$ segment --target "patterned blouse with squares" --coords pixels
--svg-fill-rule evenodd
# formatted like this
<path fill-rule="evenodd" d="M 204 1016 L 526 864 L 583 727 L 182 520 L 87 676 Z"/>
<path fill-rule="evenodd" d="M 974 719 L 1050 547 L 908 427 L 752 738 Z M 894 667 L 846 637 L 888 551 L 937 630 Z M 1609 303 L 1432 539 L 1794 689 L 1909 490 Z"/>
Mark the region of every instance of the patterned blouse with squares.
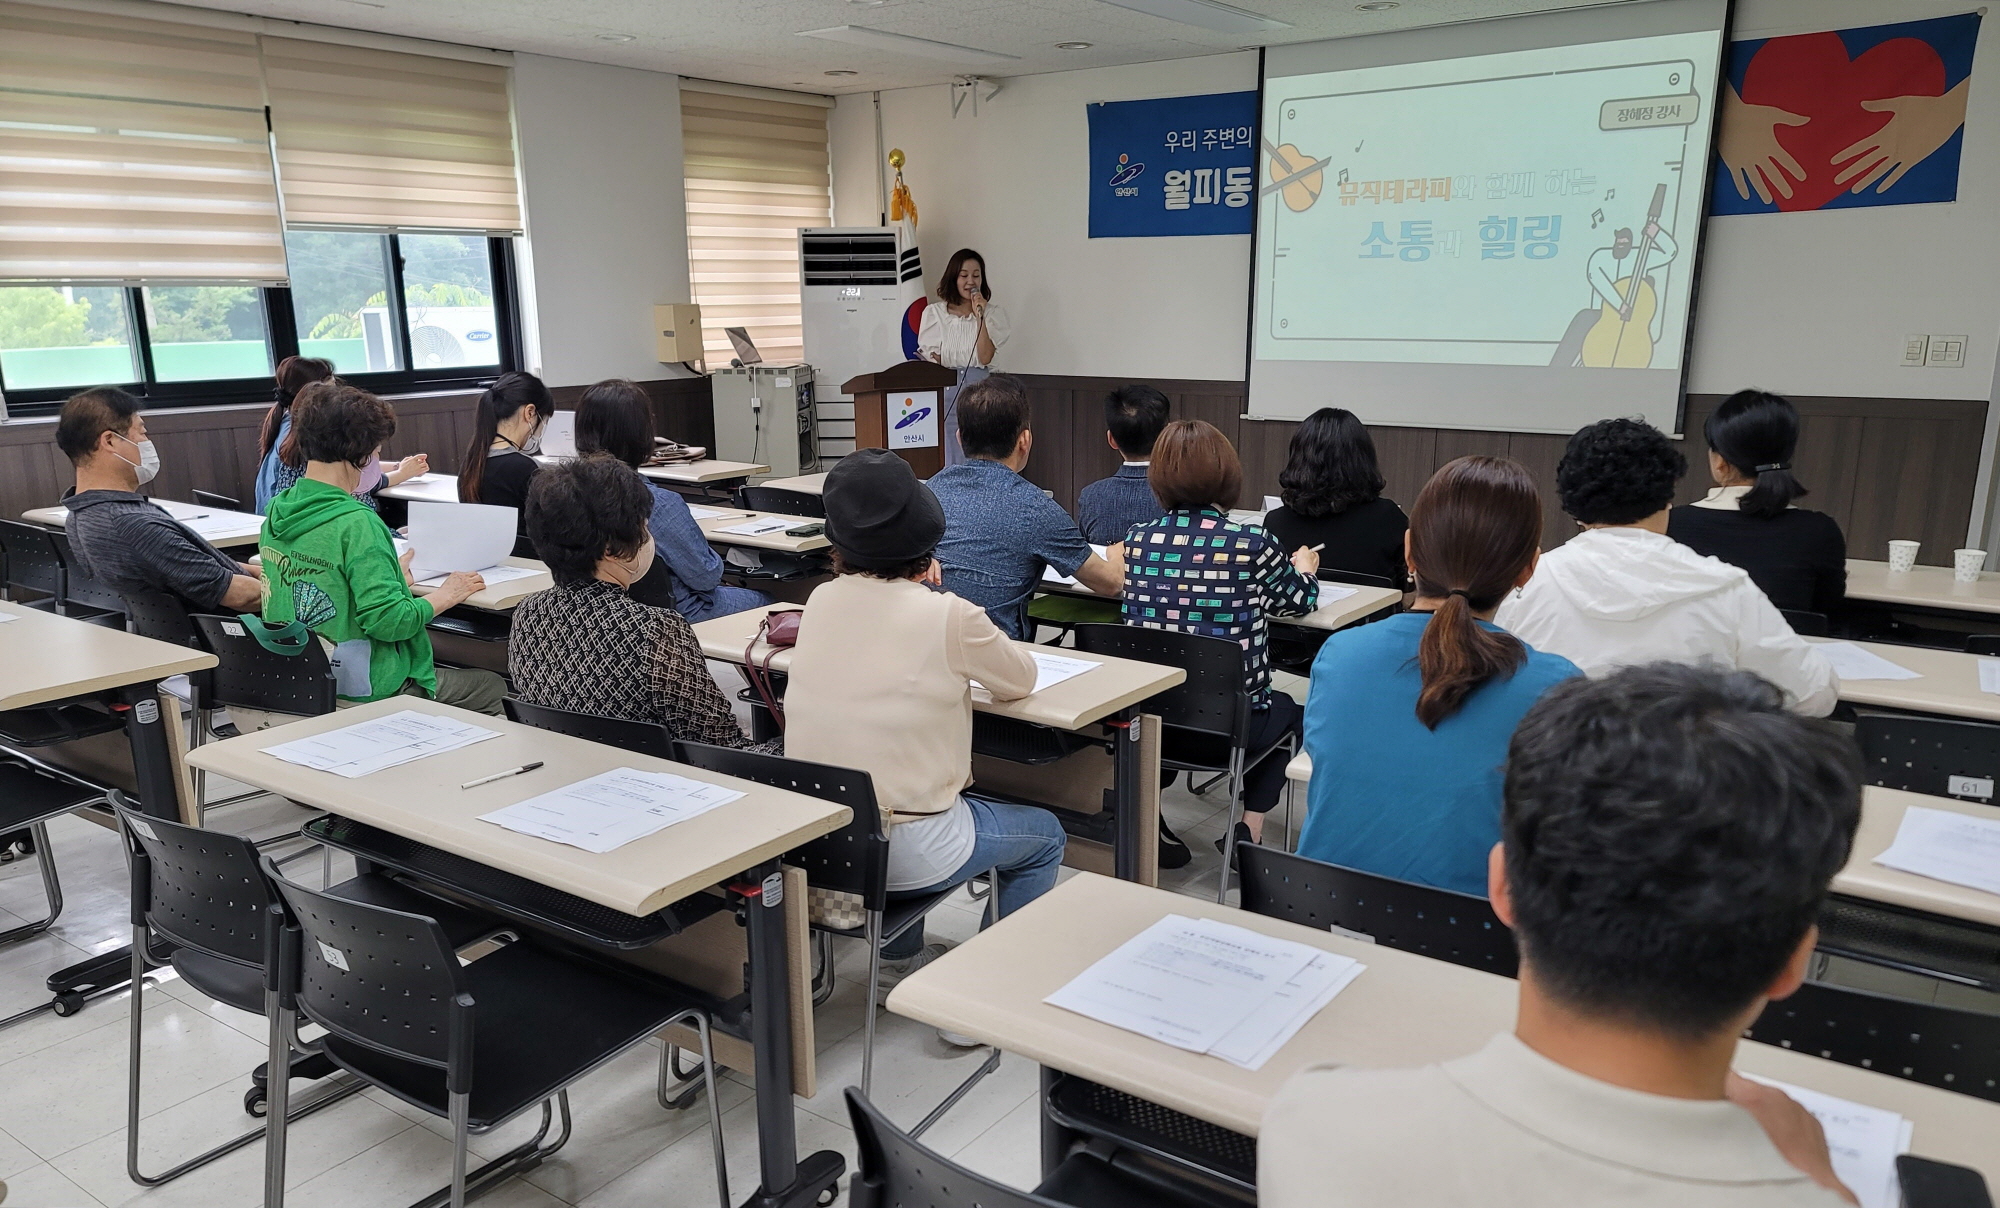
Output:
<path fill-rule="evenodd" d="M 1274 540 L 1259 527 L 1233 522 L 1219 509 L 1180 509 L 1170 511 L 1155 522 L 1134 526 L 1126 540 L 1122 620 L 1127 624 L 1237 640 L 1245 653 L 1246 679 L 1253 707 L 1265 705 L 1271 681 L 1267 648 L 1267 616 L 1301 616 L 1316 607 L 1318 580 L 1297 570 Z"/>

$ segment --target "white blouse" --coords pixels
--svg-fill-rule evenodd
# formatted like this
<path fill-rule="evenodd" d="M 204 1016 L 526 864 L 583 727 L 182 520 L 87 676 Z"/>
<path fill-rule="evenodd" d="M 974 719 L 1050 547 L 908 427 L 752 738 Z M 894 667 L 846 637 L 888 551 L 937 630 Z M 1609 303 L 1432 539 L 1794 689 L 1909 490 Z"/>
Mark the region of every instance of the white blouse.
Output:
<path fill-rule="evenodd" d="M 934 300 L 923 310 L 918 336 L 919 357 L 953 369 L 979 365 L 976 352 L 978 319 L 969 313 L 963 316 L 952 315 L 943 302 Z M 997 355 L 1010 333 L 1010 326 L 1004 309 L 989 301 L 986 306 L 986 330 Z"/>

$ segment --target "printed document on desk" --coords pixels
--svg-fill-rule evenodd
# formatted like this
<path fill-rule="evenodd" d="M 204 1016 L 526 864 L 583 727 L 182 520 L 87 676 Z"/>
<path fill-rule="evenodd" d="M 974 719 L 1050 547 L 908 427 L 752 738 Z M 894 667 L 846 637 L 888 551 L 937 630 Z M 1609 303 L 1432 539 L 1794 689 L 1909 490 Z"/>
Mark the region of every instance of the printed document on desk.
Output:
<path fill-rule="evenodd" d="M 745 796 L 742 792 L 672 774 L 618 768 L 480 816 L 485 820 L 514 831 L 602 854 Z"/>
<path fill-rule="evenodd" d="M 498 732 L 451 718 L 410 710 L 405 710 L 313 736 L 263 748 L 264 752 L 288 762 L 354 779 L 430 755 L 459 748 L 499 736 Z"/>
<path fill-rule="evenodd" d="M 531 567 L 512 566 L 504 563 L 483 568 L 476 571 L 482 578 L 488 588 L 510 581 L 531 577 L 541 572 Z M 439 573 L 428 578 L 417 581 L 417 586 L 428 587 L 440 587 L 446 580 L 449 574 Z"/>
<path fill-rule="evenodd" d="M 455 571 L 475 571 L 501 564 L 513 550 L 516 541 L 518 517 L 517 509 L 490 505 L 409 501 L 407 535 L 415 555 L 410 566 L 413 577 L 420 580 Z"/>
<path fill-rule="evenodd" d="M 1036 682 L 1030 694 L 1036 693 L 1102 666 L 1099 662 L 1046 653 L 1037 650 L 1031 654 L 1037 668 Z M 971 681 L 975 699 L 987 703 L 994 701 L 989 689 L 977 680 Z"/>
<path fill-rule="evenodd" d="M 1892 844 L 1873 861 L 1897 870 L 2000 895 L 2000 818 L 1991 820 L 1913 805 L 1906 810 Z"/>
<path fill-rule="evenodd" d="M 766 517 L 750 520 L 736 525 L 720 528 L 715 532 L 745 536 L 761 536 L 784 531 L 798 523 L 798 517 Z"/>
<path fill-rule="evenodd" d="M 1357 594 L 1360 588 L 1352 586 L 1344 586 L 1320 580 L 1318 587 L 1315 607 L 1324 607 Z"/>
<path fill-rule="evenodd" d="M 1918 673 L 1851 642 L 1825 642 L 1812 644 L 1829 662 L 1841 681 L 1874 680 L 1905 680 L 1923 677 Z"/>
<path fill-rule="evenodd" d="M 1060 574 L 1051 566 L 1045 565 L 1041 576 L 1043 581 L 1070 587 L 1077 587 L 1081 585 L 1074 577 Z M 1107 546 L 1091 543 L 1090 547 L 1094 554 L 1101 558 L 1106 556 Z"/>
<path fill-rule="evenodd" d="M 1299 1030 L 1367 967 L 1359 962 L 1338 954 L 1322 952 L 1212 1047 L 1209 1053 L 1248 1071 L 1261 1069 Z"/>
<path fill-rule="evenodd" d="M 699 520 L 711 519 L 724 517 L 734 514 L 730 511 L 691 505 L 687 508 L 692 518 Z"/>
<path fill-rule="evenodd" d="M 1836 1176 L 1857 1196 L 1861 1208 L 1899 1208 L 1902 1198 L 1894 1158 L 1909 1151 L 1913 1135 L 1913 1122 L 1899 1114 L 1767 1078 L 1752 1079 L 1778 1089 L 1804 1107 L 1822 1126 Z"/>

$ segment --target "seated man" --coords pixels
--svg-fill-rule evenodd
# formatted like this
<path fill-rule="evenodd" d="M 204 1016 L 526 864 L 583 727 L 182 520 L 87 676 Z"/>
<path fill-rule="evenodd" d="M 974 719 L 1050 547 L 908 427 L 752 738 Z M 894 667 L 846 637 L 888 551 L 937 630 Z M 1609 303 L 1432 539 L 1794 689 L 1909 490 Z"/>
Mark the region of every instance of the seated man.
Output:
<path fill-rule="evenodd" d="M 483 589 L 485 581 L 475 572 L 454 572 L 426 595 L 415 595 L 408 572 L 409 553 L 398 559 L 388 527 L 354 493 L 363 468 L 396 429 L 395 413 L 381 399 L 336 377 L 307 386 L 292 404 L 293 431 L 306 462 L 305 476 L 270 502 L 261 540 L 261 554 L 270 591 L 263 610 L 264 620 L 278 625 L 298 621 L 330 644 L 338 701 L 349 706 L 406 693 L 497 716 L 506 690 L 502 677 L 486 670 L 436 667 L 426 628 L 434 617 Z"/>
<path fill-rule="evenodd" d="M 1501 839 L 1490 857 L 1489 890 L 1494 911 L 1513 928 L 1520 951 L 1517 1025 L 1474 1054 L 1417 1069 L 1370 1070 L 1308 1065 L 1270 1101 L 1260 1137 L 1259 1194 L 1265 1208 L 1400 1205 L 1658 1205 L 1676 1208 L 1837 1207 L 1848 1194 L 1835 1177 L 1819 1125 L 1783 1093 L 1732 1073 L 1739 1036 L 1771 1000 L 1786 997 L 1803 982 L 1831 878 L 1846 862 L 1859 818 L 1861 763 L 1851 740 L 1831 725 L 1786 713 L 1776 689 L 1750 674 L 1661 662 L 1556 685 L 1527 714 L 1510 744 Z"/>
<path fill-rule="evenodd" d="M 1122 588 L 1122 563 L 1094 555 L 1066 511 L 1020 473 L 1029 459 L 1032 442 L 1029 401 L 1019 380 L 1002 373 L 963 388 L 956 402 L 961 445 L 969 460 L 942 470 L 928 482 L 944 511 L 947 527 L 935 553 L 942 568 L 944 589 L 981 606 L 1005 634 L 1018 640 L 1031 637 L 1026 607 L 1045 565 L 1106 597 L 1117 598 Z"/>
<path fill-rule="evenodd" d="M 1838 681 L 1825 657 L 1799 637 L 1743 569 L 1697 553 L 1666 535 L 1675 482 L 1686 472 L 1685 459 L 1662 432 L 1637 419 L 1611 419 L 1589 425 L 1572 436 L 1556 470 L 1560 505 L 1584 530 L 1544 556 L 1529 583 L 1501 603 L 1493 622 L 1536 649 L 1567 658 L 1589 675 L 1601 675 L 1617 667 L 1658 661 L 1705 663 L 1755 672 L 1778 687 L 1793 710 L 1812 716 L 1828 715 L 1837 703 Z"/>
<path fill-rule="evenodd" d="M 115 590 L 165 593 L 177 596 L 196 611 L 237 613 L 259 609 L 263 585 L 255 570 L 231 559 L 137 491 L 157 474 L 159 460 L 146 434 L 140 401 L 121 389 L 102 387 L 80 392 L 65 401 L 56 430 L 57 444 L 75 466 L 76 493 L 64 502 L 70 513 L 66 527 L 70 550 L 80 570 Z"/>
<path fill-rule="evenodd" d="M 1154 444 L 1170 417 L 1169 402 L 1163 393 L 1148 385 L 1128 385 L 1112 393 L 1106 400 L 1107 441 L 1122 455 L 1123 463 L 1114 475 L 1085 485 L 1078 495 L 1076 513 L 1078 525 L 1088 543 L 1107 545 L 1122 542 L 1133 525 L 1152 522 L 1166 512 L 1148 485 L 1148 472 Z"/>

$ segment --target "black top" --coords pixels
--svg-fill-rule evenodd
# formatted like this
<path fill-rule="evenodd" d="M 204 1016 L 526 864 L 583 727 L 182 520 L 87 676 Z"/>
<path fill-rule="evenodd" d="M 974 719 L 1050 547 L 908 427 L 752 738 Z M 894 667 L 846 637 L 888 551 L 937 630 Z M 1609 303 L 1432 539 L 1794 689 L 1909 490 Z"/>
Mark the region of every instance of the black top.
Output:
<path fill-rule="evenodd" d="M 1385 496 L 1324 517 L 1304 517 L 1284 505 L 1267 513 L 1264 527 L 1288 556 L 1299 548 L 1325 544 L 1319 552 L 1321 572 L 1344 572 L 1372 576 L 1400 588 L 1408 587 L 1403 539 L 1409 523 L 1399 506 Z"/>
<path fill-rule="evenodd" d="M 480 483 L 478 503 L 517 508 L 517 539 L 514 556 L 534 558 L 536 554 L 526 535 L 525 520 L 525 503 L 531 482 L 540 467 L 533 457 L 513 449 L 489 453 Z"/>
<path fill-rule="evenodd" d="M 1744 568 L 1777 609 L 1832 614 L 1845 598 L 1845 539 L 1836 521 L 1822 512 L 1791 508 L 1770 518 L 1755 517 L 1734 509 L 1676 506 L 1670 513 L 1667 535 L 1698 552 Z"/>

